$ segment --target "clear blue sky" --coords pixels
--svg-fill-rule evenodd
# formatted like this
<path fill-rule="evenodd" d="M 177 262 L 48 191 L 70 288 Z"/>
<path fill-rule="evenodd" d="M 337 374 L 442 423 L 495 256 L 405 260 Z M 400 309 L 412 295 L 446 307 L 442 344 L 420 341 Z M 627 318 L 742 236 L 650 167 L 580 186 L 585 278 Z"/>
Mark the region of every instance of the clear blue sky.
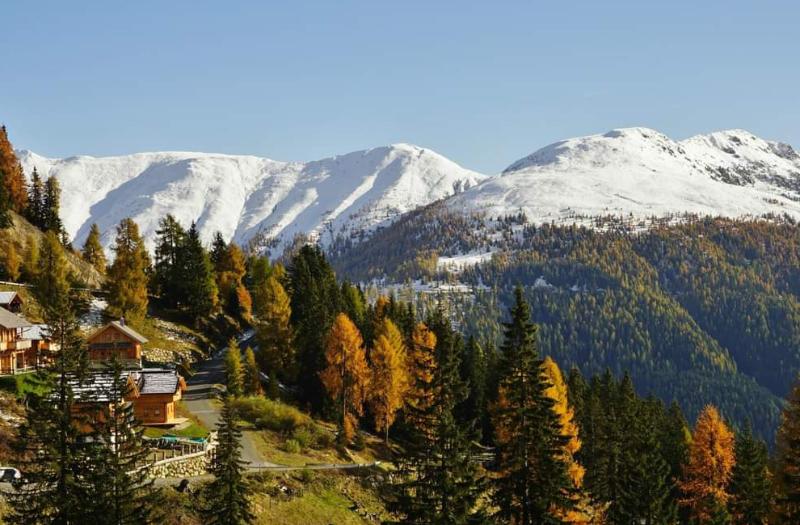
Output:
<path fill-rule="evenodd" d="M 139 1 L 135 2 L 0 0 L 0 120 L 7 124 L 14 145 L 50 156 L 121 154 L 157 150 L 190 150 L 261 155 L 281 160 L 308 160 L 396 142 L 409 142 L 434 149 L 466 167 L 495 173 L 516 159 L 560 138 L 603 132 L 615 127 L 647 125 L 675 138 L 727 128 L 745 128 L 765 138 L 790 142 L 800 150 L 800 1 L 590 1 L 549 2 L 349 1 Z"/>

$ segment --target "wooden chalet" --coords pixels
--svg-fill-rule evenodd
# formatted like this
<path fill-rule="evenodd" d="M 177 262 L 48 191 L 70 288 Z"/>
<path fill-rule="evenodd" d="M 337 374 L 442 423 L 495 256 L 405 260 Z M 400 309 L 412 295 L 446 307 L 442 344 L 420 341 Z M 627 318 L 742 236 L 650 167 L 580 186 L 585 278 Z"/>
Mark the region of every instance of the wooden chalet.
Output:
<path fill-rule="evenodd" d="M 0 291 L 0 308 L 3 308 L 13 313 L 20 313 L 23 305 L 23 299 L 19 293 L 12 291 Z"/>
<path fill-rule="evenodd" d="M 36 358 L 31 349 L 32 343 L 25 333 L 32 325 L 28 321 L 0 306 L 0 375 L 11 375 L 32 370 L 36 367 Z"/>
<path fill-rule="evenodd" d="M 140 369 L 142 365 L 142 345 L 148 340 L 131 328 L 126 325 L 124 319 L 108 323 L 88 338 L 89 358 L 91 363 L 95 365 L 101 364 L 110 360 L 112 354 L 116 353 L 119 362 L 132 369 Z"/>
<path fill-rule="evenodd" d="M 125 399 L 125 403 L 132 403 L 135 417 L 145 425 L 154 426 L 170 426 L 186 421 L 177 416 L 176 404 L 186 389 L 185 381 L 177 371 L 164 369 L 145 369 L 126 372 L 129 392 Z M 73 385 L 73 392 L 82 401 L 75 404 L 74 411 L 97 419 L 104 411 L 97 408 L 102 407 L 112 413 L 114 409 L 107 393 L 112 383 L 112 375 L 107 372 L 94 372 L 82 385 L 75 381 Z"/>

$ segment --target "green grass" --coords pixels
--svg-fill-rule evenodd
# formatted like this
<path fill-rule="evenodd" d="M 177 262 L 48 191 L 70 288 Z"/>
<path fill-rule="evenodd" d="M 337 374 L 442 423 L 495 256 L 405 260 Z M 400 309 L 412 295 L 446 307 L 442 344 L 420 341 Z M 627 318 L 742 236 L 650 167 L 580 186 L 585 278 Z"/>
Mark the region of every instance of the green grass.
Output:
<path fill-rule="evenodd" d="M 21 398 L 30 393 L 34 393 L 41 394 L 45 392 L 45 388 L 34 380 L 34 372 L 22 374 L 11 376 L 6 376 L 0 377 L 0 390 L 4 390 L 13 393 L 17 398 Z"/>

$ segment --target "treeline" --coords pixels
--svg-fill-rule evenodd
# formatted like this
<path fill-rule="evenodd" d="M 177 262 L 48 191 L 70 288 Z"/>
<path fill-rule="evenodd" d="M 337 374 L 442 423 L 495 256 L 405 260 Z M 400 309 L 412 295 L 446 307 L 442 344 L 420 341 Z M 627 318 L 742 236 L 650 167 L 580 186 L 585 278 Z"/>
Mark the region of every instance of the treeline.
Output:
<path fill-rule="evenodd" d="M 318 414 L 339 424 L 338 444 L 358 448 L 360 428 L 375 429 L 398 444 L 395 478 L 382 494 L 398 523 L 603 523 L 615 524 L 732 523 L 790 523 L 797 515 L 792 499 L 800 489 L 794 471 L 797 440 L 800 396 L 788 406 L 773 462 L 765 442 L 753 434 L 748 420 L 725 420 L 712 404 L 701 408 L 692 431 L 676 401 L 667 406 L 655 395 L 639 396 L 628 373 L 618 379 L 607 369 L 587 380 L 576 367 L 565 380 L 554 360 L 539 357 L 534 313 L 521 287 L 515 290 L 509 314 L 501 316 L 501 347 L 481 346 L 478 336 L 463 338 L 442 306 L 429 310 L 421 323 L 412 306 L 390 295 L 367 305 L 361 289 L 345 281 L 340 284 L 320 248 L 305 246 L 291 258 L 286 269 L 276 265 L 267 281 L 266 303 L 255 302 L 266 323 L 258 327 L 264 370 L 272 378 L 299 390 L 302 401 Z M 245 383 L 236 390 L 246 394 L 247 373 L 235 372 Z M 492 458 L 481 466 L 480 458 Z"/>
<path fill-rule="evenodd" d="M 484 343 L 497 346 L 501 337 L 500 321 L 516 285 L 522 284 L 540 330 L 541 349 L 564 366 L 578 365 L 586 375 L 602 373 L 608 366 L 616 376 L 631 370 L 637 392 L 652 390 L 663 399 L 677 398 L 692 419 L 706 404 L 713 403 L 737 422 L 750 417 L 755 431 L 771 441 L 777 428 L 782 399 L 787 393 L 800 365 L 800 263 L 800 230 L 791 219 L 774 217 L 757 220 L 682 217 L 677 223 L 661 224 L 639 232 L 622 228 L 601 231 L 575 226 L 529 225 L 521 218 L 465 218 L 434 206 L 402 219 L 359 246 L 336 252 L 331 262 L 342 275 L 352 278 L 388 278 L 390 283 L 411 279 L 456 279 L 475 290 L 470 297 L 450 293 L 454 316 L 467 332 L 482 337 Z M 438 255 L 451 254 L 450 241 L 459 250 L 498 251 L 489 262 L 465 269 L 455 276 L 439 270 L 423 271 L 420 267 L 435 269 Z M 414 271 L 407 273 L 403 261 L 413 262 Z"/>

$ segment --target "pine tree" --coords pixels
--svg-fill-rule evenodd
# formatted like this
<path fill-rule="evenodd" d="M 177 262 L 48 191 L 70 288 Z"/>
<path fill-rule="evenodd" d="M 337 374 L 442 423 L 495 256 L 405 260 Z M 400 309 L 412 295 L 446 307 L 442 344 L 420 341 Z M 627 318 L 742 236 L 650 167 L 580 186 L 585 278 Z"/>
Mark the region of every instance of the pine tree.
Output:
<path fill-rule="evenodd" d="M 768 515 L 771 509 L 772 495 L 772 488 L 769 481 L 768 466 L 769 454 L 765 443 L 753 436 L 749 420 L 746 420 L 743 431 L 738 434 L 736 439 L 735 452 L 736 463 L 731 476 L 729 490 L 731 497 L 729 506 L 733 525 L 762 525 L 766 523 Z"/>
<path fill-rule="evenodd" d="M 117 235 L 115 244 L 112 249 L 115 253 L 115 259 L 108 271 L 106 286 L 108 293 L 108 310 L 111 315 L 138 320 L 143 319 L 146 313 L 148 304 L 148 281 L 147 272 L 150 265 L 149 257 L 137 225 L 132 219 L 124 219 L 117 228 Z"/>
<path fill-rule="evenodd" d="M 486 409 L 487 367 L 486 356 L 482 347 L 472 334 L 468 339 L 465 351 L 465 357 L 462 362 L 462 370 L 461 375 L 468 385 L 468 396 L 459 412 L 468 421 L 473 421 L 482 429 L 487 416 Z"/>
<path fill-rule="evenodd" d="M 139 421 L 135 418 L 133 405 L 128 399 L 133 388 L 130 375 L 116 357 L 115 353 L 102 375 L 107 376 L 107 381 L 100 382 L 103 387 L 93 394 L 101 409 L 94 421 L 93 436 L 101 445 L 93 460 L 95 476 L 90 496 L 95 510 L 94 517 L 96 525 L 145 525 L 153 522 L 155 505 L 152 479 L 148 480 L 148 469 L 144 467 L 148 461 L 149 451 L 142 443 L 143 432 Z"/>
<path fill-rule="evenodd" d="M 383 322 L 370 356 L 371 357 L 370 404 L 375 419 L 376 429 L 384 432 L 384 443 L 389 444 L 389 429 L 395 419 L 398 410 L 404 406 L 404 398 L 409 388 L 409 381 L 407 365 L 408 358 L 405 346 L 398 330 L 387 317 Z"/>
<path fill-rule="evenodd" d="M 101 274 L 105 274 L 106 268 L 106 260 L 103 248 L 100 242 L 100 232 L 96 223 L 93 223 L 91 227 L 90 232 L 85 242 L 82 250 L 83 258 L 86 262 L 90 264 Z"/>
<path fill-rule="evenodd" d="M 230 339 L 225 357 L 226 371 L 226 381 L 228 394 L 233 397 L 239 397 L 243 395 L 245 389 L 244 385 L 245 373 L 241 359 L 241 352 L 235 339 Z"/>
<path fill-rule="evenodd" d="M 21 166 L 11 143 L 8 138 L 6 127 L 2 126 L 0 129 L 0 180 L 3 184 L 5 197 L 8 201 L 9 209 L 21 214 L 25 212 L 28 200 L 27 196 L 25 176 Z"/>
<path fill-rule="evenodd" d="M 228 247 L 220 231 L 216 231 L 214 235 L 209 253 L 210 261 L 216 273 L 222 273 L 222 266 Z"/>
<path fill-rule="evenodd" d="M 722 419 L 715 407 L 709 405 L 703 410 L 698 418 L 689 451 L 689 460 L 684 472 L 685 479 L 679 484 L 687 496 L 680 502 L 690 508 L 693 517 L 702 523 L 709 520 L 718 511 L 718 507 L 726 505 L 729 498 L 728 485 L 735 462 L 734 443 L 734 436 Z"/>
<path fill-rule="evenodd" d="M 530 525 L 544 523 L 564 523 L 560 516 L 573 509 L 574 484 L 569 474 L 569 465 L 562 454 L 571 439 L 564 435 L 559 416 L 554 410 L 555 402 L 546 393 L 551 386 L 545 375 L 544 363 L 534 346 L 535 326 L 531 323 L 529 306 L 523 297 L 522 288 L 516 288 L 515 303 L 510 312 L 510 322 L 504 323 L 505 339 L 502 348 L 502 361 L 503 379 L 500 386 L 500 398 L 494 409 L 495 432 L 497 443 L 497 472 L 493 502 L 497 508 L 496 517 L 501 520 L 520 525 Z"/>
<path fill-rule="evenodd" d="M 188 232 L 185 249 L 185 299 L 190 313 L 197 323 L 211 315 L 218 306 L 218 292 L 215 282 L 214 273 L 207 253 L 200 240 L 196 224 L 193 222 Z"/>
<path fill-rule="evenodd" d="M 29 393 L 25 420 L 18 430 L 13 448 L 24 476 L 13 482 L 15 490 L 7 495 L 13 509 L 12 516 L 4 517 L 10 524 L 57 524 L 84 523 L 93 511 L 92 502 L 86 498 L 98 473 L 92 466 L 91 459 L 97 455 L 97 442 L 89 439 L 86 417 L 79 412 L 76 404 L 80 399 L 76 390 L 81 388 L 87 375 L 88 365 L 85 346 L 79 335 L 79 327 L 74 314 L 74 301 L 71 293 L 65 259 L 60 243 L 53 232 L 49 232 L 43 245 L 34 291 L 37 301 L 41 304 L 44 318 L 49 328 L 48 338 L 60 347 L 47 368 L 36 373 L 35 380 L 40 387 Z"/>
<path fill-rule="evenodd" d="M 295 343 L 294 347 L 298 354 L 298 362 L 308 379 L 304 382 L 302 394 L 303 400 L 311 404 L 314 411 L 321 411 L 327 399 L 326 390 L 318 374 L 327 366 L 326 356 L 326 338 L 340 309 L 339 288 L 334 273 L 323 252 L 318 246 L 304 245 L 292 259 L 287 272 L 286 290 L 291 300 L 291 323 L 295 332 Z"/>
<path fill-rule="evenodd" d="M 620 512 L 626 523 L 640 523 L 644 525 L 671 525 L 677 521 L 677 506 L 673 496 L 674 483 L 671 479 L 670 466 L 663 457 L 661 437 L 659 433 L 659 419 L 663 414 L 663 406 L 652 397 L 647 402 L 638 404 L 635 416 L 630 420 L 627 435 L 630 444 L 624 449 L 627 456 L 623 482 L 621 486 L 621 498 Z"/>
<path fill-rule="evenodd" d="M 218 429 L 218 444 L 210 470 L 215 479 L 206 488 L 206 507 L 204 511 L 205 523 L 209 525 L 244 525 L 254 523 L 255 519 L 249 499 L 253 491 L 251 484 L 245 477 L 246 464 L 241 457 L 241 430 L 238 426 L 236 410 L 231 396 L 226 396 Z"/>
<path fill-rule="evenodd" d="M 56 176 L 50 176 L 45 183 L 45 191 L 42 216 L 43 222 L 43 231 L 54 231 L 59 237 L 64 231 L 63 224 L 60 217 L 60 206 L 61 190 Z"/>
<path fill-rule="evenodd" d="M 256 360 L 255 355 L 251 347 L 247 347 L 245 352 L 244 371 L 244 394 L 250 396 L 263 394 L 263 391 L 261 386 L 260 373 Z"/>
<path fill-rule="evenodd" d="M 166 304 L 176 306 L 186 302 L 186 294 L 187 262 L 186 255 L 187 233 L 180 224 L 171 214 L 167 214 L 159 223 L 159 228 L 156 232 L 157 236 L 155 252 L 154 272 L 154 283 L 156 292 Z"/>
<path fill-rule="evenodd" d="M 297 372 L 297 357 L 295 353 L 293 343 L 294 333 L 290 323 L 291 312 L 289 299 L 278 279 L 273 275 L 255 290 L 257 317 L 255 324 L 256 336 L 259 346 L 259 358 L 261 367 L 268 375 L 271 381 L 277 383 L 279 377 L 286 379 L 295 379 Z"/>
<path fill-rule="evenodd" d="M 800 377 L 795 383 L 788 397 L 782 416 L 782 422 L 776 438 L 776 511 L 782 523 L 789 524 L 797 523 L 800 518 Z"/>
<path fill-rule="evenodd" d="M 472 441 L 475 436 L 470 426 L 461 426 L 454 413 L 455 407 L 466 398 L 466 387 L 460 376 L 457 338 L 446 319 L 438 312 L 427 321 L 434 333 L 438 333 L 435 349 L 419 344 L 416 362 L 424 366 L 425 371 L 415 373 L 418 380 L 413 393 L 415 400 L 408 408 L 413 425 L 401 455 L 396 473 L 400 480 L 389 487 L 388 507 L 399 517 L 396 523 L 420 525 L 425 524 L 459 525 L 488 523 L 481 501 L 486 490 L 486 483 L 476 464 L 472 462 Z"/>
<path fill-rule="evenodd" d="M 28 206 L 25 215 L 28 221 L 39 229 L 43 229 L 44 205 L 44 185 L 35 166 L 31 175 L 31 181 L 28 193 Z"/>
<path fill-rule="evenodd" d="M 362 337 L 357 328 L 345 314 L 338 314 L 327 339 L 325 356 L 328 366 L 319 374 L 332 401 L 340 405 L 340 435 L 345 444 L 349 443 L 358 427 L 357 416 L 363 415 L 363 407 L 367 394 L 367 387 L 370 377 L 370 372 L 367 364 Z"/>

